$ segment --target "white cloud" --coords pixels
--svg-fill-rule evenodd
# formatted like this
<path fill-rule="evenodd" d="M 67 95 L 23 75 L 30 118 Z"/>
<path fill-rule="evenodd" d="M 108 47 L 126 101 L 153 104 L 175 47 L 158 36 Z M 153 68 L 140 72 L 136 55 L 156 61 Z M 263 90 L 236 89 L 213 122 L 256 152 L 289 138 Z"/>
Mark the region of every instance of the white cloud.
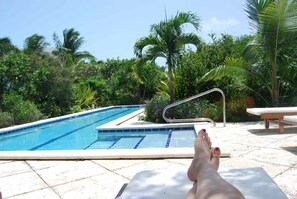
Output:
<path fill-rule="evenodd" d="M 213 17 L 213 18 L 207 21 L 202 24 L 202 30 L 208 32 L 225 31 L 232 27 L 239 25 L 239 22 L 237 20 L 233 19 L 228 19 L 226 20 L 222 19 L 218 19 L 215 17 Z"/>

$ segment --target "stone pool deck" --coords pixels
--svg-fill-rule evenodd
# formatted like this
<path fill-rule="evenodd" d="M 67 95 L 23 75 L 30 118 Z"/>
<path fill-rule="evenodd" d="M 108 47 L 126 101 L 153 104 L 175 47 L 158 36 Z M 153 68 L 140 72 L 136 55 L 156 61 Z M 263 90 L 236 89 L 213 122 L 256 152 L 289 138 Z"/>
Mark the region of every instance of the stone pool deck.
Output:
<path fill-rule="evenodd" d="M 191 161 L 191 158 L 172 158 L 170 159 L 148 159 L 126 160 L 80 160 L 74 161 L 52 160 L 48 161 L 44 160 L 30 160 L 24 161 L 0 160 L 0 189 L 3 199 L 30 199 L 34 198 L 57 199 L 114 199 L 124 183 L 128 183 L 137 172 L 150 169 L 161 171 L 169 170 L 182 169 L 186 170 Z M 205 128 L 210 132 L 214 133 L 217 137 L 231 152 L 231 157 L 221 159 L 220 169 L 233 168 L 262 167 L 275 182 L 283 191 L 289 199 L 297 199 L 297 127 L 287 127 L 284 134 L 279 134 L 277 127 L 272 125 L 271 129 L 265 130 L 263 122 L 251 122 L 249 123 L 227 123 L 227 127 L 222 127 L 222 124 L 217 124 L 217 128 L 209 125 L 201 125 L 201 128 Z"/>

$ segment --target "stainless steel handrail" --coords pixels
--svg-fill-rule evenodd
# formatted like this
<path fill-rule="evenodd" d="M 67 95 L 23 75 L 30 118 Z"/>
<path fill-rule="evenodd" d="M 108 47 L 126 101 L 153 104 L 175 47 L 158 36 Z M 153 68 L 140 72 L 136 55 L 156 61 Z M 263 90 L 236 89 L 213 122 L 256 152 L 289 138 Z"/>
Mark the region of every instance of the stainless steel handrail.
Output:
<path fill-rule="evenodd" d="M 166 112 L 168 109 L 184 103 L 192 100 L 197 98 L 208 94 L 216 91 L 221 93 L 222 94 L 223 102 L 223 118 L 224 128 L 226 125 L 226 110 L 225 95 L 223 91 L 221 89 L 217 88 L 214 88 L 209 90 L 198 94 L 180 101 L 176 102 L 166 106 L 163 110 L 163 111 L 162 115 L 165 121 L 169 123 L 189 122 L 211 122 L 215 127 L 215 123 L 212 119 L 208 118 L 201 118 L 183 119 L 170 119 L 165 116 Z"/>

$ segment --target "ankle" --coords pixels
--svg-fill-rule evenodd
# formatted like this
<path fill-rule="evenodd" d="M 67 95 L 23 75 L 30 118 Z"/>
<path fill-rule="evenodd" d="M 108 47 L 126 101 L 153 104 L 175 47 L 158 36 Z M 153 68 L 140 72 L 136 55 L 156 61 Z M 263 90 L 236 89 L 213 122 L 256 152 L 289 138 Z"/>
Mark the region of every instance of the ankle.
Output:
<path fill-rule="evenodd" d="M 195 176 L 199 176 L 200 173 L 203 172 L 209 168 L 212 167 L 209 158 L 205 157 L 207 158 L 199 158 L 199 161 L 196 162 L 194 169 L 196 174 L 198 174 Z"/>

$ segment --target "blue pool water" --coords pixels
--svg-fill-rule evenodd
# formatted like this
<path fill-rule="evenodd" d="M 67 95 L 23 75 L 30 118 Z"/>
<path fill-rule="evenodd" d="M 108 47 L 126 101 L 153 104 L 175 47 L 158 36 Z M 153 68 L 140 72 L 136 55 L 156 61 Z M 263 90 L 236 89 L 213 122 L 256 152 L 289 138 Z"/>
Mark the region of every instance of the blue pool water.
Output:
<path fill-rule="evenodd" d="M 137 129 L 103 130 L 98 130 L 98 138 L 95 144 L 90 147 L 90 148 L 94 147 L 97 148 L 101 146 L 106 148 L 113 149 L 127 149 L 127 148 L 131 149 L 152 148 L 168 148 L 189 147 L 193 147 L 194 139 L 197 138 L 193 127 L 169 128 L 163 127 L 165 128 L 153 128 Z"/>
<path fill-rule="evenodd" d="M 84 150 L 90 147 L 98 137 L 98 133 L 96 127 L 117 119 L 140 109 L 140 106 L 125 106 L 121 107 L 114 107 L 103 110 L 98 110 L 98 111 L 60 120 L 59 121 L 49 122 L 41 125 L 29 127 L 0 134 L 0 151 L 7 151 L 26 150 L 30 151 L 41 150 Z"/>
<path fill-rule="evenodd" d="M 29 151 L 52 150 L 81 150 L 104 149 L 122 149 L 155 148 L 186 147 L 192 147 L 196 135 L 194 129 L 186 127 L 180 128 L 132 129 L 120 130 L 98 130 L 95 128 L 104 124 L 124 116 L 140 109 L 140 106 L 124 106 L 122 107 L 114 107 L 106 109 L 62 119 L 59 120 L 11 131 L 0 134 L 0 151 L 17 151 L 22 150 Z"/>

